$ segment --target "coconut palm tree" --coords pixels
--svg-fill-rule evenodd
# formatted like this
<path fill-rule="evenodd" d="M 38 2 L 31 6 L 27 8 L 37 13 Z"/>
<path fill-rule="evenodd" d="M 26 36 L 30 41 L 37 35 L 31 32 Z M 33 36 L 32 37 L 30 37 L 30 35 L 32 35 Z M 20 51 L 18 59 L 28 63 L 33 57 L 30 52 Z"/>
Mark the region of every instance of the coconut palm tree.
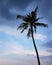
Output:
<path fill-rule="evenodd" d="M 37 17 L 37 14 L 38 6 L 36 6 L 35 10 L 30 13 L 29 14 L 25 16 L 19 15 L 17 15 L 17 19 L 22 19 L 24 22 L 19 25 L 17 29 L 17 30 L 20 29 L 22 34 L 24 30 L 28 29 L 28 33 L 27 34 L 28 38 L 31 37 L 32 37 L 33 44 L 37 55 L 38 65 L 41 65 L 40 62 L 38 51 L 36 46 L 33 33 L 35 32 L 36 34 L 36 29 L 38 26 L 47 27 L 48 27 L 48 25 L 44 23 L 39 23 L 38 20 L 44 17 Z"/>

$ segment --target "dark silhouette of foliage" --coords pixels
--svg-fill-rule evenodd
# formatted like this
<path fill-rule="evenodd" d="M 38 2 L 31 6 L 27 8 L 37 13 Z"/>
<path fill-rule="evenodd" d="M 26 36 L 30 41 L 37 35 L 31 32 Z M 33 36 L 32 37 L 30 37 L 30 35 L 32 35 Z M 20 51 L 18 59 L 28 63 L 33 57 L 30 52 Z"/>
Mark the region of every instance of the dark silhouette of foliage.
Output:
<path fill-rule="evenodd" d="M 39 23 L 38 20 L 44 18 L 42 17 L 37 17 L 37 14 L 38 6 L 37 6 L 34 11 L 33 11 L 27 15 L 26 16 L 18 15 L 17 14 L 17 19 L 22 19 L 24 22 L 19 25 L 17 29 L 17 30 L 20 29 L 22 34 L 24 30 L 28 29 L 28 34 L 27 32 L 28 39 L 31 35 L 32 38 L 34 47 L 37 55 L 38 65 L 41 65 L 40 62 L 38 51 L 36 46 L 33 34 L 35 32 L 36 34 L 36 28 L 39 26 L 44 27 L 48 27 L 48 25 L 44 23 Z"/>

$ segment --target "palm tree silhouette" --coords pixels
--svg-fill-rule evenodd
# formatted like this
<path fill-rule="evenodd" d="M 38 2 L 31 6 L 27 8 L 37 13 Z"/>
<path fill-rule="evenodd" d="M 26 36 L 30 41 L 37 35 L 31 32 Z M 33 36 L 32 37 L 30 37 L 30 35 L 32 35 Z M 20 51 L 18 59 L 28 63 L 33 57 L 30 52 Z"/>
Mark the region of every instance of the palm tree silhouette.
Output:
<path fill-rule="evenodd" d="M 29 14 L 25 16 L 19 15 L 17 15 L 17 19 L 22 19 L 24 22 L 19 25 L 21 26 L 18 26 L 17 30 L 20 29 L 22 34 L 24 30 L 28 29 L 28 33 L 27 34 L 28 38 L 31 37 L 32 37 L 34 47 L 37 55 L 38 65 L 42 65 L 40 64 L 40 60 L 37 48 L 35 42 L 33 33 L 35 32 L 36 34 L 36 30 L 37 26 L 49 27 L 48 26 L 48 25 L 43 23 L 39 23 L 38 20 L 44 17 L 37 17 L 37 14 L 38 6 L 36 6 L 35 10 L 30 13 Z"/>

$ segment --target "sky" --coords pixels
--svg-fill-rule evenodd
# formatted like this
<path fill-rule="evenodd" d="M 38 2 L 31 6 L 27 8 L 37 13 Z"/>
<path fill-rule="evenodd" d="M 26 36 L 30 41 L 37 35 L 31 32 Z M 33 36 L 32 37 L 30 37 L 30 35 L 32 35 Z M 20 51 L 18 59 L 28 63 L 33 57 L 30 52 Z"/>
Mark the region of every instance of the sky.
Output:
<path fill-rule="evenodd" d="M 48 28 L 39 27 L 39 29 L 37 26 L 37 31 L 36 35 L 34 32 L 34 37 L 36 44 L 39 54 L 41 63 L 41 65 L 52 65 L 52 0 L 0 0 L 0 65 L 38 65 L 36 55 L 36 53 L 34 49 L 33 44 L 31 37 L 28 39 L 26 33 L 27 33 L 26 29 L 22 35 L 20 32 L 20 30 L 17 30 L 18 25 L 23 21 L 21 20 L 16 20 L 16 16 L 19 14 L 21 15 L 25 15 L 34 10 L 37 5 L 38 5 L 38 8 L 37 17 L 41 17 L 41 16 L 45 18 L 42 19 L 38 21 L 41 22 L 48 24 Z"/>

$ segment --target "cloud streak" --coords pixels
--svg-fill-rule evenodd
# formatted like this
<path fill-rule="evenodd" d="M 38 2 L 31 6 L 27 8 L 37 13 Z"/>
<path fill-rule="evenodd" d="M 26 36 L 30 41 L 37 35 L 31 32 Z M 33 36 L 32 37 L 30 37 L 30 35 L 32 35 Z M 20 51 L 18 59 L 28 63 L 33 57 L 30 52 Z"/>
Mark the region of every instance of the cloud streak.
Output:
<path fill-rule="evenodd" d="M 22 34 L 22 36 L 21 35 L 20 31 L 18 31 L 14 28 L 12 28 L 8 26 L 3 26 L 5 27 L 1 26 L 0 28 L 0 32 L 2 32 L 8 35 L 16 36 L 17 37 L 23 37 L 24 35 L 25 37 L 26 31 Z M 46 36 L 38 33 L 34 35 L 34 38 L 38 40 L 43 41 L 46 39 Z"/>

